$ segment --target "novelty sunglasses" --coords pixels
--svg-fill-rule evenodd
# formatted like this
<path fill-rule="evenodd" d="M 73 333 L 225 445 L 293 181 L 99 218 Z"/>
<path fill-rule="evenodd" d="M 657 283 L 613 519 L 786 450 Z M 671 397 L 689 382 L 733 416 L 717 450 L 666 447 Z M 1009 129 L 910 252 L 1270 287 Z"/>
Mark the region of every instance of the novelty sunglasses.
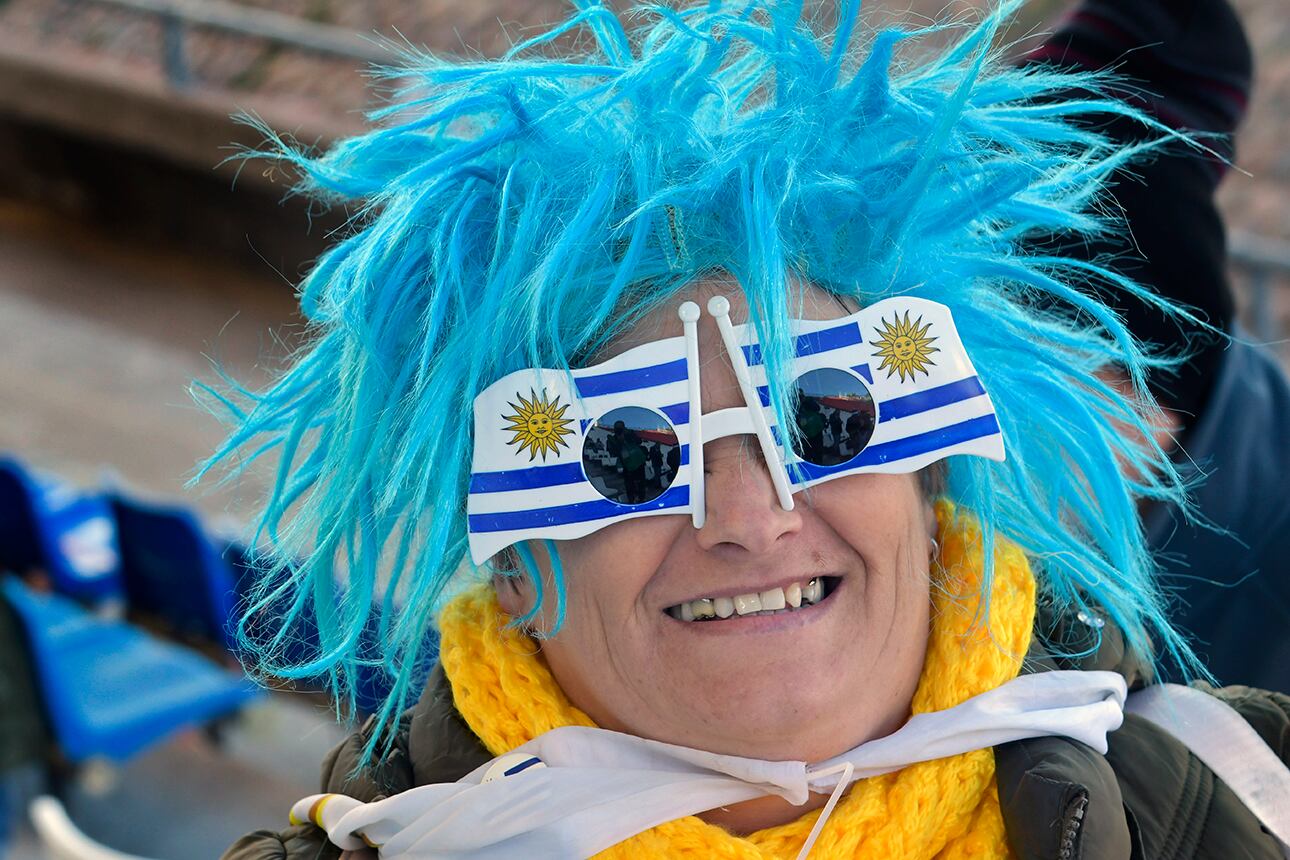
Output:
<path fill-rule="evenodd" d="M 890 297 L 835 321 L 792 320 L 795 434 L 779 426 L 770 399 L 762 351 L 753 326 L 731 324 L 728 299 L 716 295 L 709 302 L 745 404 L 702 414 L 697 329 L 701 308 L 688 300 L 678 308 L 684 335 L 639 345 L 605 362 L 577 370 L 527 369 L 508 374 L 485 389 L 474 401 L 474 450 L 467 511 L 470 552 L 476 565 L 517 542 L 533 539 L 573 539 L 635 517 L 688 513 L 696 529 L 705 521 L 703 444 L 738 433 L 756 436 L 782 507 L 791 511 L 797 491 L 833 479 L 859 473 L 911 473 L 955 453 L 1004 460 L 1003 440 L 992 403 L 966 353 L 947 306 L 915 297 Z"/>

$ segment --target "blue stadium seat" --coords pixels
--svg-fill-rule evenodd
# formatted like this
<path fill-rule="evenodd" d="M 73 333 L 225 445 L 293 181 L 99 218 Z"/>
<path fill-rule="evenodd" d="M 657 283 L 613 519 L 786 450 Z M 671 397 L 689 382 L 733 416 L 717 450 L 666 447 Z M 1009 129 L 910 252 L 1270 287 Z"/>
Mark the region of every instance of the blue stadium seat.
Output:
<path fill-rule="evenodd" d="M 243 675 L 228 671 L 188 648 L 157 640 L 129 624 L 96 616 L 73 601 L 59 595 L 32 591 L 15 576 L 5 575 L 2 584 L 3 594 L 23 622 L 31 650 L 33 665 L 53 735 L 65 756 L 74 764 L 99 756 L 121 761 L 182 728 L 203 725 L 235 712 L 260 693 Z"/>
<path fill-rule="evenodd" d="M 176 506 L 162 506 L 127 497 L 118 493 L 111 497 L 111 508 L 115 516 L 120 546 L 122 575 L 126 597 L 131 609 L 154 617 L 168 626 L 178 635 L 196 637 L 232 650 L 233 614 L 237 602 L 236 574 L 188 509 Z"/>
<path fill-rule="evenodd" d="M 0 567 L 25 572 L 37 569 L 44 571 L 58 592 L 91 603 L 120 598 L 122 594 L 119 552 L 115 527 L 107 500 L 99 493 L 82 491 L 50 475 L 26 468 L 15 458 L 0 456 Z"/>

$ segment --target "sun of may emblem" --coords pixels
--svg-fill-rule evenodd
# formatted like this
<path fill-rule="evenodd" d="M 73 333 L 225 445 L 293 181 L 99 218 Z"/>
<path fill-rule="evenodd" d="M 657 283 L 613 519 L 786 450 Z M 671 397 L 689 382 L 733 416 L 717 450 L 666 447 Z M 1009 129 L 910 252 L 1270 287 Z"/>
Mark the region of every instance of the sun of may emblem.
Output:
<path fill-rule="evenodd" d="M 531 388 L 529 400 L 517 392 L 519 404 L 509 403 L 515 414 L 502 416 L 504 420 L 511 421 L 511 426 L 502 428 L 515 434 L 507 445 L 520 445 L 515 453 L 520 454 L 527 449 L 530 453 L 530 462 L 540 453 L 544 462 L 548 452 L 558 453 L 558 446 L 569 447 L 562 438 L 575 432 L 567 427 L 574 421 L 563 417 L 569 407 L 560 405 L 558 396 L 552 401 L 547 401 L 545 389 L 540 397 Z"/>
<path fill-rule="evenodd" d="M 927 336 L 932 323 L 922 324 L 922 316 L 910 323 L 908 309 L 902 319 L 897 315 L 890 324 L 884 319 L 880 320 L 883 327 L 875 330 L 879 337 L 875 344 L 878 348 L 875 355 L 883 359 L 878 370 L 887 369 L 889 377 L 898 374 L 901 382 L 914 379 L 917 371 L 928 374 L 927 366 L 936 366 L 929 356 L 940 350 L 930 345 L 939 338 Z"/>

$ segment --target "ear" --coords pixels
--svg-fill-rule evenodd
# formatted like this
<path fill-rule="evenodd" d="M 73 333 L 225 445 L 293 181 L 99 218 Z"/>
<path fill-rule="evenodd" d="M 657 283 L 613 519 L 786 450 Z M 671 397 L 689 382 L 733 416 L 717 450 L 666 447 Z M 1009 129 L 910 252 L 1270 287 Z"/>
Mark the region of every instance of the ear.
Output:
<path fill-rule="evenodd" d="M 497 555 L 491 561 L 495 572 L 492 576 L 492 585 L 497 595 L 500 608 L 510 617 L 519 617 L 527 614 L 533 606 L 535 597 L 531 584 L 527 576 L 522 573 L 518 556 L 513 548 L 508 548 Z"/>
<path fill-rule="evenodd" d="M 518 618 L 522 615 L 527 615 L 533 604 L 533 589 L 529 584 L 529 580 L 520 574 L 493 574 L 493 591 L 497 592 L 497 602 L 504 612 L 512 618 Z"/>

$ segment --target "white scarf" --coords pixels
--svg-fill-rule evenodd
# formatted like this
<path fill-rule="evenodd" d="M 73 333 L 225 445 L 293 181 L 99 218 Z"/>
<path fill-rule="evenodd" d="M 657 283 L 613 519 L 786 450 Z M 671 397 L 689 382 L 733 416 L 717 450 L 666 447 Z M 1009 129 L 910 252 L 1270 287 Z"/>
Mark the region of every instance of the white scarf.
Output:
<path fill-rule="evenodd" d="M 915 715 L 897 731 L 815 765 L 799 761 L 770 761 L 715 754 L 594 728 L 565 726 L 548 732 L 451 783 L 420 786 L 381 801 L 366 804 L 341 795 L 313 795 L 294 804 L 291 814 L 292 823 L 311 821 L 326 831 L 331 842 L 347 851 L 377 845 L 383 858 L 454 860 L 526 857 L 587 857 L 664 822 L 758 797 L 779 796 L 798 806 L 806 802 L 810 792 L 834 792 L 802 851 L 804 857 L 836 801 L 851 781 L 896 771 L 914 763 L 952 756 L 1026 738 L 1067 736 L 1105 754 L 1108 734 L 1121 726 L 1126 696 L 1125 680 L 1116 672 L 1053 671 L 1022 676 L 946 710 Z M 503 767 L 535 756 L 541 762 L 499 779 L 490 777 Z"/>

